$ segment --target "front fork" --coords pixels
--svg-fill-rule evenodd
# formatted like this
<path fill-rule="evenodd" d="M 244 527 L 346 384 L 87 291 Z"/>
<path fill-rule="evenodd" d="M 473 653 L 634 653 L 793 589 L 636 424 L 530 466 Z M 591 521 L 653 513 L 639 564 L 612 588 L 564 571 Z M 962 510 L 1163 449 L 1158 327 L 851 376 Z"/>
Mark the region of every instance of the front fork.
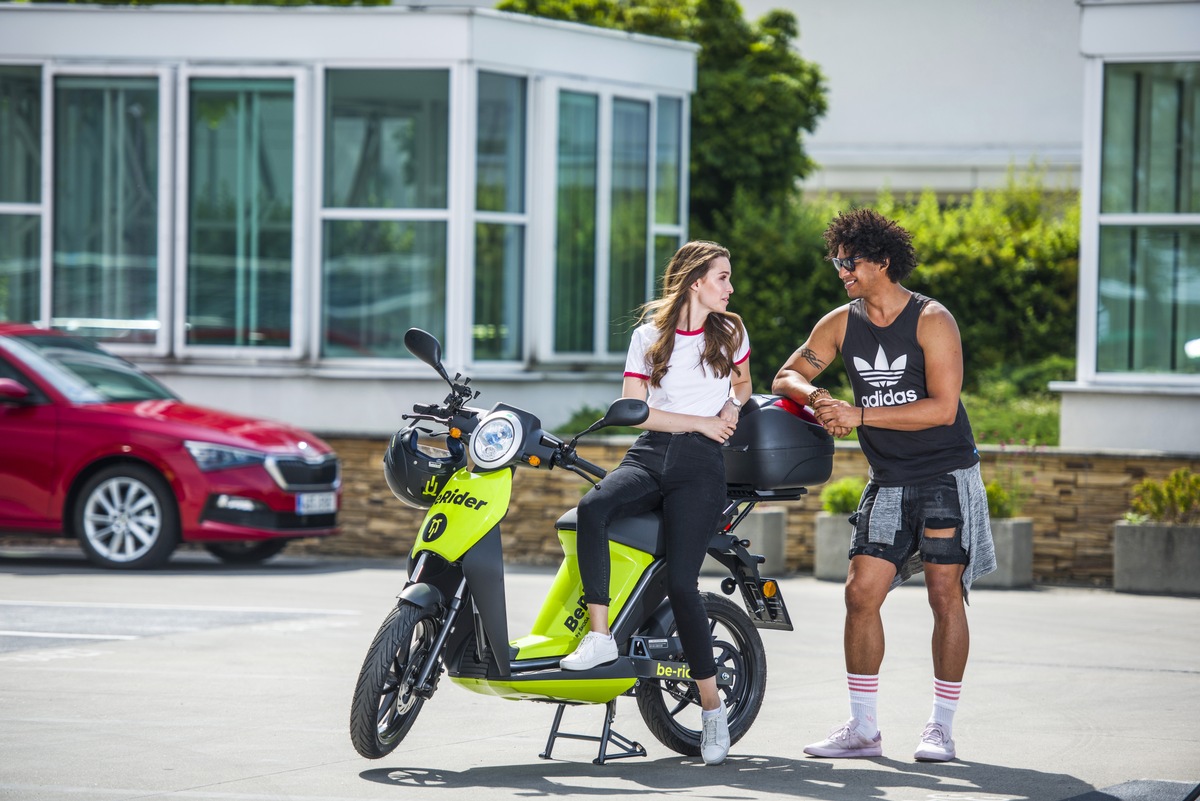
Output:
<path fill-rule="evenodd" d="M 444 603 L 441 591 L 430 584 L 424 584 L 421 580 L 427 554 L 422 553 L 412 571 L 408 582 L 399 597 L 401 602 L 412 603 L 430 610 L 442 621 L 442 625 L 412 688 L 412 692 L 421 698 L 430 698 L 436 690 L 447 642 L 466 599 L 467 589 L 467 578 L 463 576 L 448 604 Z M 437 613 L 444 606 L 444 613 Z"/>

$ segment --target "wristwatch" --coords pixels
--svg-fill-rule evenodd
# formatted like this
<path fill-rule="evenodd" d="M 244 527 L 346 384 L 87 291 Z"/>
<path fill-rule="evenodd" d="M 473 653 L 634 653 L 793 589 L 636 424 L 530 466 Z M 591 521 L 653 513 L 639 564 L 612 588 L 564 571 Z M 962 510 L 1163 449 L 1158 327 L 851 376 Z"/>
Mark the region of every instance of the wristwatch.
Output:
<path fill-rule="evenodd" d="M 734 396 L 730 396 L 727 400 L 735 406 L 735 408 L 740 409 L 742 408 L 742 403 Z"/>

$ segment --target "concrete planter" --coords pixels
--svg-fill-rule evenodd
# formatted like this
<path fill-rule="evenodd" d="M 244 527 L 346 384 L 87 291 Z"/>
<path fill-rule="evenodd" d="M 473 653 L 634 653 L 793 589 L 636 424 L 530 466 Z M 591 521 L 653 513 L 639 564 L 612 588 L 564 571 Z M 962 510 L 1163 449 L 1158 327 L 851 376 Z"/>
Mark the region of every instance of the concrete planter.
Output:
<path fill-rule="evenodd" d="M 1033 577 L 1033 523 L 1031 518 L 999 518 L 990 521 L 998 569 L 974 582 L 973 587 L 1025 588 L 1032 585 Z"/>
<path fill-rule="evenodd" d="M 814 577 L 818 579 L 842 582 L 846 580 L 849 560 L 848 555 L 853 539 L 853 527 L 848 521 L 849 513 L 838 513 L 820 512 L 816 517 L 814 556 Z"/>
<path fill-rule="evenodd" d="M 1114 573 L 1113 584 L 1115 590 L 1127 592 L 1157 594 L 1200 595 L 1200 526 L 1187 526 L 1151 523 L 1134 524 L 1122 521 L 1115 524 L 1113 530 Z"/>
<path fill-rule="evenodd" d="M 765 561 L 759 565 L 759 574 L 764 577 L 781 577 L 786 575 L 786 533 L 787 511 L 784 507 L 758 507 L 753 510 L 734 533 L 739 537 L 750 541 L 749 552 L 765 557 Z M 700 572 L 704 575 L 728 575 L 728 570 L 710 556 L 706 556 Z"/>

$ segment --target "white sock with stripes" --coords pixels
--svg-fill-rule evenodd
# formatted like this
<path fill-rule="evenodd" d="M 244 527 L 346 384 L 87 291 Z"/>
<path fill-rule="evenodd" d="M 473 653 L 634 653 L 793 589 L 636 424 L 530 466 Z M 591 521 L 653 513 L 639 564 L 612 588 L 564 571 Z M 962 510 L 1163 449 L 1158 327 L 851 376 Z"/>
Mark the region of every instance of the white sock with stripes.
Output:
<path fill-rule="evenodd" d="M 861 735 L 869 739 L 873 739 L 879 731 L 877 717 L 878 674 L 871 675 L 847 673 L 850 700 L 851 714 L 858 722 L 858 730 Z"/>
<path fill-rule="evenodd" d="M 962 682 L 951 682 L 934 678 L 934 691 L 935 697 L 930 722 L 935 722 L 941 724 L 948 739 L 952 737 L 952 729 L 953 721 L 961 691 Z"/>

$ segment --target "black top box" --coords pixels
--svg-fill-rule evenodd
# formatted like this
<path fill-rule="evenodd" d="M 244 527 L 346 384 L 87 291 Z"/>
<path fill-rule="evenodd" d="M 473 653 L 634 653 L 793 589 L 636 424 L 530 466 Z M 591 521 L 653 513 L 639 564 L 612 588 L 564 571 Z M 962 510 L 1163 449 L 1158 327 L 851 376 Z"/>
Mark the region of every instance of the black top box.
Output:
<path fill-rule="evenodd" d="M 754 395 L 743 407 L 737 428 L 723 448 L 727 485 L 750 487 L 757 490 L 774 490 L 817 485 L 828 480 L 833 470 L 834 439 L 817 421 L 810 410 L 789 399 L 774 395 Z"/>

